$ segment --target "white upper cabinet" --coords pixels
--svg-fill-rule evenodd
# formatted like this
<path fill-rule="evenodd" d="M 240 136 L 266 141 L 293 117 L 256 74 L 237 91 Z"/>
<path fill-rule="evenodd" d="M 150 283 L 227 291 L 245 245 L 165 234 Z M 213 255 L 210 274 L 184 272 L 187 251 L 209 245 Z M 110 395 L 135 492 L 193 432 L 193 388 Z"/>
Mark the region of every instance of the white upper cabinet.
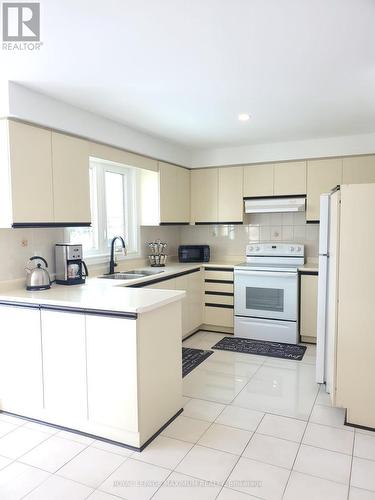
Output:
<path fill-rule="evenodd" d="M 343 158 L 343 183 L 346 184 L 371 183 L 375 183 L 375 155 L 366 156 L 352 157 Z"/>
<path fill-rule="evenodd" d="M 226 167 L 218 169 L 218 222 L 243 222 L 243 167 Z"/>
<path fill-rule="evenodd" d="M 265 164 L 263 165 L 253 165 L 244 167 L 244 176 L 243 197 L 252 197 L 273 196 L 273 164 Z"/>
<path fill-rule="evenodd" d="M 306 161 L 296 161 L 294 162 L 287 162 L 274 164 L 274 196 L 295 195 L 301 195 L 306 194 Z"/>
<path fill-rule="evenodd" d="M 307 197 L 306 220 L 309 221 L 319 221 L 320 217 L 320 195 L 329 192 L 338 185 L 342 183 L 342 158 L 332 158 L 334 159 L 314 160 L 307 161 Z"/>
<path fill-rule="evenodd" d="M 90 202 L 89 173 L 89 146 L 87 141 L 60 133 L 52 132 L 52 155 L 53 177 L 54 207 L 54 217 L 56 223 L 91 223 Z"/>
<path fill-rule="evenodd" d="M 52 173 L 51 166 L 51 131 L 17 122 L 2 120 L 1 125 L 1 150 L 0 183 L 1 227 L 10 227 L 14 224 L 47 223 L 54 223 Z"/>
<path fill-rule="evenodd" d="M 218 168 L 208 168 L 204 169 L 193 169 L 191 172 L 191 221 L 197 223 L 213 223 L 218 222 Z"/>
<path fill-rule="evenodd" d="M 190 173 L 188 169 L 165 163 L 159 161 L 160 183 L 160 223 L 189 223 L 190 219 Z"/>

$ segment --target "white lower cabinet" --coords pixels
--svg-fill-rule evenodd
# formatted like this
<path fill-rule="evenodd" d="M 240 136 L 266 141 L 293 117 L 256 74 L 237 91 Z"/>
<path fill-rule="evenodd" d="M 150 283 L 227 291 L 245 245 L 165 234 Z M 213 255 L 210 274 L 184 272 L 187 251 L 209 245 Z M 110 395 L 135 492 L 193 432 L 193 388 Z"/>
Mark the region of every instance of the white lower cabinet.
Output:
<path fill-rule="evenodd" d="M 28 308 L 0 305 L 0 408 L 10 412 L 23 414 L 25 407 L 31 415 L 42 410 L 43 406 L 42 354 L 40 320 L 40 312 L 38 308 Z"/>
<path fill-rule="evenodd" d="M 198 328 L 203 322 L 204 301 L 203 278 L 203 270 L 200 269 L 196 271 L 169 279 L 150 285 L 146 285 L 147 288 L 171 290 L 182 290 L 186 292 L 186 295 L 182 301 L 182 337 L 186 336 Z"/>
<path fill-rule="evenodd" d="M 86 364 L 85 314 L 41 309 L 41 318 L 43 363 L 44 393 L 44 407 L 47 415 L 70 416 L 82 420 L 87 418 L 87 387 Z"/>
<path fill-rule="evenodd" d="M 94 423 L 124 430 L 136 432 L 138 423 L 137 389 L 137 356 L 136 321 L 124 318 L 101 316 L 94 316 L 86 315 L 87 354 L 88 410 L 89 420 Z M 126 362 L 124 362 L 124 353 L 126 353 Z M 113 380 L 118 382 L 114 385 Z M 121 391 L 117 390 L 120 385 Z"/>

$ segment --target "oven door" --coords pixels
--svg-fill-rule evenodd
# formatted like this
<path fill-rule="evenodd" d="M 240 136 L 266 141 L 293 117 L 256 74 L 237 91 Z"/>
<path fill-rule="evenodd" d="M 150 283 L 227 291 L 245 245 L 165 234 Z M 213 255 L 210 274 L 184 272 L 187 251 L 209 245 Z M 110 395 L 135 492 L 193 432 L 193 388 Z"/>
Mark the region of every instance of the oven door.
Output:
<path fill-rule="evenodd" d="M 234 274 L 235 298 L 235 315 L 249 317 L 293 321 L 297 321 L 297 302 L 298 294 L 297 273 L 290 272 L 235 270 Z"/>

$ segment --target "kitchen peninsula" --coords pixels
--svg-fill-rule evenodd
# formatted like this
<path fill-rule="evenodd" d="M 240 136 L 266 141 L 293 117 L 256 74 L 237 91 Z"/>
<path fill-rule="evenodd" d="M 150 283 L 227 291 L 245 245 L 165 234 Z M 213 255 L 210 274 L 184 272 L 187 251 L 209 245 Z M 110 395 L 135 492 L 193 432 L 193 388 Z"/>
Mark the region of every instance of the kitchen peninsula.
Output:
<path fill-rule="evenodd" d="M 50 290 L 39 292 L 27 292 L 22 288 L 0 291 L 1 324 L 0 331 L 0 410 L 53 425 L 59 426 L 137 449 L 143 449 L 163 427 L 182 410 L 181 342 L 181 301 L 185 295 L 184 291 L 125 288 L 123 283 L 112 280 L 90 279 L 86 286 L 67 287 L 55 285 Z"/>

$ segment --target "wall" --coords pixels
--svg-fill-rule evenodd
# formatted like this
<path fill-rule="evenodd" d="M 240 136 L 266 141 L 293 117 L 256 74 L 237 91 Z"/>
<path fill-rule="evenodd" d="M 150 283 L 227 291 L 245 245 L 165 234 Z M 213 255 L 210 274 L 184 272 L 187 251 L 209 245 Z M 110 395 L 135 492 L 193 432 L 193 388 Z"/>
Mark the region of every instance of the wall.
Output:
<path fill-rule="evenodd" d="M 6 115 L 74 134 L 81 135 L 87 138 L 161 160 L 189 166 L 191 154 L 186 148 L 155 136 L 141 132 L 116 122 L 34 91 L 13 82 L 9 82 L 9 111 Z"/>
<path fill-rule="evenodd" d="M 245 215 L 244 225 L 222 226 L 185 226 L 180 229 L 181 244 L 209 244 L 211 248 L 211 259 L 216 260 L 245 258 L 245 245 L 250 242 L 267 242 L 271 241 L 290 242 L 305 244 L 305 252 L 306 258 L 312 260 L 317 259 L 318 255 L 319 224 L 306 224 L 304 213 L 289 214 L 285 213 L 282 214 L 249 214 Z"/>
<path fill-rule="evenodd" d="M 49 271 L 52 275 L 55 271 L 53 248 L 54 250 L 54 244 L 63 241 L 63 229 L 0 229 L 0 281 L 12 280 L 25 277 L 25 267 L 29 258 L 34 255 L 38 255 L 44 257 L 47 261 L 49 265 Z M 22 243 L 27 241 L 27 246 L 22 246 Z"/>

